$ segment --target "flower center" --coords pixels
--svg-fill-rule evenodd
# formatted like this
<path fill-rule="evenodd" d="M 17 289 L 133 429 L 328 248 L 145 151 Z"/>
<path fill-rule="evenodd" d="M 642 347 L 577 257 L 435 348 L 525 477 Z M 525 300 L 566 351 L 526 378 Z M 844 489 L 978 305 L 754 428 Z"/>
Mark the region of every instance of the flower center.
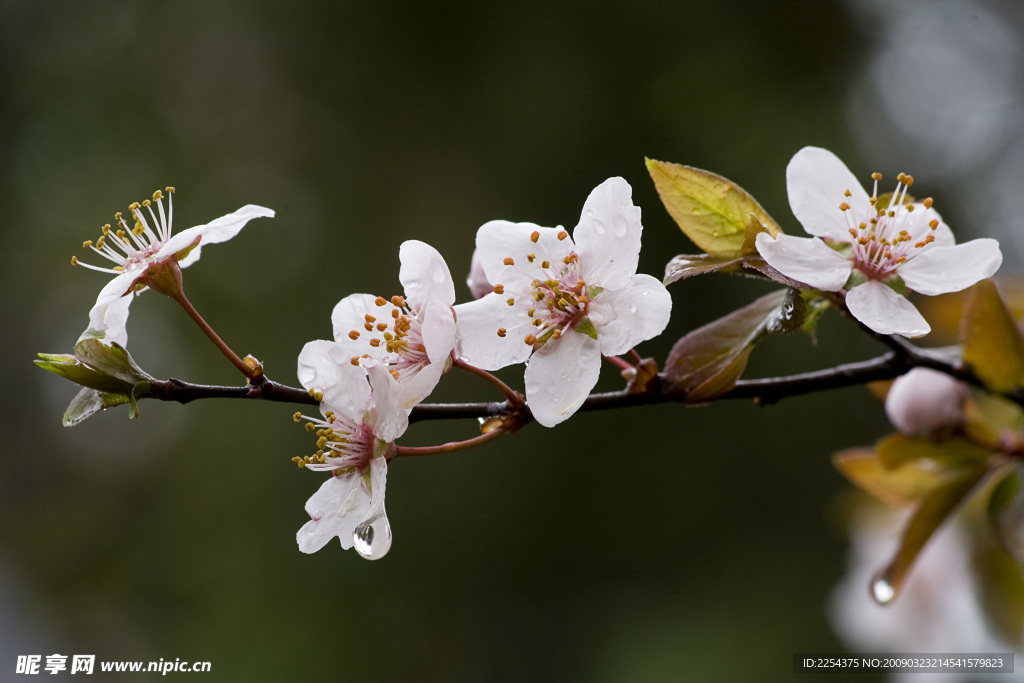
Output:
<path fill-rule="evenodd" d="M 363 330 L 353 329 L 347 335 L 354 341 L 365 338 L 371 350 L 365 354 L 353 356 L 351 360 L 353 365 L 359 365 L 361 358 L 380 358 L 383 351 L 390 366 L 389 371 L 396 379 L 415 372 L 429 363 L 422 335 L 422 322 L 415 311 L 410 308 L 404 297 L 395 295 L 390 299 L 392 306 L 389 314 L 383 311 L 379 319 L 373 315 L 365 314 Z M 382 297 L 377 297 L 374 304 L 383 309 L 389 302 Z"/>
<path fill-rule="evenodd" d="M 930 197 L 916 205 L 906 192 L 915 182 L 912 176 L 901 173 L 897 176 L 897 186 L 890 195 L 878 195 L 878 182 L 882 177 L 880 173 L 872 173 L 874 184 L 869 205 L 853 207 L 845 200 L 837 207 L 845 214 L 848 225 L 848 231 L 853 239 L 851 258 L 856 269 L 869 279 L 884 280 L 894 275 L 899 266 L 915 256 L 935 240 L 933 233 L 940 223 L 936 217 L 927 222 L 925 211 L 931 208 L 933 201 Z M 852 193 L 847 188 L 845 195 L 849 198 Z"/>
<path fill-rule="evenodd" d="M 337 474 L 342 474 L 357 470 L 362 471 L 373 457 L 373 450 L 376 439 L 369 426 L 345 416 L 340 416 L 331 411 L 326 411 L 324 420 L 303 415 L 299 412 L 294 413 L 293 418 L 295 422 L 307 420 L 305 427 L 308 432 L 315 432 L 317 439 L 317 450 L 313 455 L 290 458 L 301 468 L 309 466 L 312 469 L 331 469 Z M 318 392 L 312 392 L 316 395 L 323 396 Z"/>
<path fill-rule="evenodd" d="M 566 328 L 576 324 L 585 318 L 590 299 L 585 281 L 580 277 L 577 253 L 573 252 L 554 265 L 550 260 L 541 260 L 539 264 L 544 278 L 532 280 L 528 288 L 520 286 L 517 291 L 510 291 L 506 303 L 510 306 L 529 306 L 526 321 L 509 330 L 498 328 L 497 333 L 499 337 L 506 337 L 510 331 L 527 332 L 523 339 L 526 344 L 539 348 L 550 339 L 558 339 Z M 503 284 L 496 284 L 493 292 L 500 295 L 507 293 Z M 525 257 L 531 265 L 537 262 L 537 255 L 531 251 Z M 538 245 L 540 234 L 535 230 L 530 236 L 530 242 Z M 567 232 L 559 231 L 556 238 L 561 241 L 568 237 Z M 505 265 L 515 265 L 512 256 L 504 260 Z"/>
<path fill-rule="evenodd" d="M 141 264 L 145 264 L 169 239 L 172 231 L 173 205 L 171 198 L 175 190 L 173 187 L 166 187 L 168 206 L 166 213 L 163 204 L 164 193 L 158 190 L 154 192 L 152 201 L 148 199 L 141 203 L 135 202 L 128 207 L 135 223 L 130 229 L 121 212 L 114 213 L 116 228 L 108 224 L 101 227 L 101 234 L 97 240 L 86 240 L 83 244 L 83 248 L 89 248 L 104 258 L 114 263 L 114 267 L 101 267 L 80 262 L 76 256 L 72 256 L 71 263 L 102 272 L 118 273 L 137 268 Z M 152 229 L 143 212 L 145 208 L 154 225 Z M 158 211 L 152 210 L 155 202 Z"/>

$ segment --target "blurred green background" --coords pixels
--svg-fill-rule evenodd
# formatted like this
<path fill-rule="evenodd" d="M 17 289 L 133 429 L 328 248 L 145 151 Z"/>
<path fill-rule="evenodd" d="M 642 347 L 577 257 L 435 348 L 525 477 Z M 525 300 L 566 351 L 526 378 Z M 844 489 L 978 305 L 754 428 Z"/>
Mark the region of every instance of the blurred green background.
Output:
<path fill-rule="evenodd" d="M 794 399 L 764 409 L 738 400 L 700 409 L 672 406 L 583 414 L 553 431 L 536 425 L 478 450 L 392 463 L 386 499 L 396 541 L 387 559 L 371 564 L 332 543 L 312 557 L 297 552 L 294 536 L 323 475 L 297 470 L 289 459 L 313 449 L 288 406 L 211 401 L 181 406 L 144 402 L 137 422 L 115 409 L 68 430 L 59 421 L 76 388 L 31 366 L 35 352 L 70 352 L 105 277 L 67 264 L 115 211 L 173 184 L 178 231 L 253 203 L 274 208 L 278 217 L 254 222 L 231 243 L 208 248 L 185 278 L 191 301 L 236 351 L 260 357 L 272 379 L 295 384 L 295 358 L 305 341 L 329 336 L 332 305 L 349 293 L 398 294 L 398 246 L 413 237 L 435 245 L 450 263 L 461 301 L 476 228 L 495 217 L 573 227 L 589 190 L 611 175 L 630 181 L 646 227 L 640 270 L 660 276 L 669 257 L 696 251 L 663 210 L 642 163 L 645 156 L 707 168 L 744 185 L 788 232 L 800 233 L 786 201 L 785 165 L 804 144 L 828 146 L 864 178 L 873 170 L 913 172 L 965 239 L 989 228 L 951 188 L 962 165 L 947 173 L 913 149 L 935 150 L 876 113 L 887 104 L 870 90 L 885 21 L 868 2 L 377 3 L 109 2 L 86 3 L 9 0 L 0 5 L 0 204 L 3 208 L 0 315 L 3 325 L 0 498 L 0 678 L 9 679 L 17 654 L 94 653 L 101 659 L 212 661 L 212 680 L 545 681 L 789 680 L 793 653 L 840 651 L 823 606 L 845 567 L 845 540 L 832 503 L 844 484 L 828 462 L 834 449 L 871 442 L 888 429 L 880 406 L 859 388 Z M 208 383 L 237 383 L 236 373 L 172 302 L 149 293 L 133 304 L 128 349 L 149 373 Z M 754 355 L 748 377 L 808 369 L 871 356 L 880 350 L 834 314 L 822 323 L 817 346 L 804 336 L 768 340 Z M 664 336 L 639 347 L 662 360 L 674 339 L 770 290 L 758 282 L 709 277 L 673 284 L 673 320 Z M 424 446 L 473 435 L 474 423 L 415 424 L 401 443 Z M 436 400 L 493 400 L 489 386 L 450 375 Z M 1020 19 L 1010 3 L 978 3 L 990 15 Z M 878 89 L 911 91 L 916 83 L 903 78 Z M 620 383 L 606 365 L 600 388 Z M 521 387 L 521 367 L 501 374 Z M 1020 103 L 1019 77 L 1008 110 Z M 1017 140 L 999 128 L 993 140 Z"/>

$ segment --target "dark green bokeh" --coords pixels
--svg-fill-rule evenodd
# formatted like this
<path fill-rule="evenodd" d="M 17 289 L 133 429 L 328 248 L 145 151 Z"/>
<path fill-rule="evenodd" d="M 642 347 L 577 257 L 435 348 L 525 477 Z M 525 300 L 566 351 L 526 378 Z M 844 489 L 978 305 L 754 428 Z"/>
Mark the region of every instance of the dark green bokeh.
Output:
<path fill-rule="evenodd" d="M 828 511 L 841 482 L 827 460 L 834 449 L 870 441 L 886 427 L 878 405 L 858 389 L 793 400 L 768 408 L 733 402 L 698 409 L 673 406 L 580 415 L 554 431 L 534 426 L 482 449 L 392 464 L 387 499 L 396 542 L 386 560 L 370 564 L 332 544 L 312 557 L 296 551 L 294 533 L 307 518 L 301 506 L 323 477 L 296 469 L 289 459 L 314 447 L 287 406 L 210 402 L 181 406 L 144 401 L 136 422 L 117 409 L 66 431 L 59 416 L 76 389 L 30 365 L 36 351 L 69 352 L 104 277 L 66 263 L 114 212 L 168 184 L 175 185 L 178 230 L 255 202 L 278 210 L 276 219 L 255 221 L 232 243 L 210 247 L 185 279 L 191 299 L 229 344 L 264 361 L 271 377 L 294 384 L 295 357 L 305 341 L 329 335 L 332 305 L 350 292 L 398 293 L 398 244 L 423 239 L 443 252 L 458 282 L 467 270 L 476 227 L 494 217 L 573 227 L 587 193 L 609 175 L 629 180 L 646 225 L 640 270 L 659 275 L 670 256 L 693 249 L 661 207 L 643 165 L 644 155 L 709 168 L 745 186 L 788 231 L 799 232 L 785 202 L 784 165 L 799 147 L 815 143 L 853 157 L 841 113 L 844 79 L 865 47 L 840 2 L 536 3 L 489 6 L 473 3 L 5 3 L 0 9 L 0 203 L 4 210 L 0 313 L 4 322 L 0 544 L 0 578 L 17 597 L 2 606 L 20 653 L 96 653 L 99 659 L 212 660 L 215 680 L 621 681 L 790 679 L 793 652 L 838 650 L 824 615 L 825 596 L 844 569 L 844 542 Z M 133 305 L 128 348 L 148 373 L 206 382 L 236 382 L 235 372 L 170 301 L 148 293 Z M 751 375 L 822 367 L 875 352 L 845 321 L 830 315 L 816 347 L 802 336 L 768 341 L 754 354 Z M 662 359 L 675 337 L 768 291 L 758 283 L 711 277 L 673 284 L 674 318 L 665 336 L 640 347 Z M 414 425 L 402 443 L 424 445 L 473 435 L 473 423 Z M 439 400 L 494 399 L 487 385 L 453 376 L 439 389 Z M 617 379 L 607 366 L 600 387 L 615 387 Z M 501 375 L 521 384 L 520 369 Z"/>

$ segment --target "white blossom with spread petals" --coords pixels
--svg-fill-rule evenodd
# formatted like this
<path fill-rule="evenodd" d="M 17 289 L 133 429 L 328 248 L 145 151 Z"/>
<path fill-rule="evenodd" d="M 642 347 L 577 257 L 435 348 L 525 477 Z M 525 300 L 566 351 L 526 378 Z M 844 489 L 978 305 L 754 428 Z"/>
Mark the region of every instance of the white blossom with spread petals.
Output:
<path fill-rule="evenodd" d="M 807 147 L 798 152 L 787 166 L 787 185 L 791 209 L 811 238 L 760 233 L 755 242 L 760 255 L 782 274 L 823 291 L 847 290 L 846 305 L 853 316 L 877 333 L 919 337 L 931 330 L 919 311 L 897 290 L 903 286 L 927 296 L 959 291 L 995 273 L 1003 260 L 997 241 L 985 238 L 956 245 L 952 233 L 927 198 L 921 202 L 911 201 L 906 193 L 914 178 L 901 173 L 891 197 L 877 195 L 879 174 L 873 174 L 874 188 L 870 196 L 837 156 L 823 148 Z"/>
<path fill-rule="evenodd" d="M 318 551 L 333 537 L 338 537 L 343 549 L 355 548 L 365 559 L 380 559 L 390 550 L 392 535 L 385 508 L 387 461 L 393 452 L 395 439 L 403 433 L 408 424 L 407 415 L 397 404 L 398 385 L 392 375 L 381 364 L 367 368 L 349 363 L 347 350 L 334 342 L 318 340 L 306 344 L 298 358 L 298 375 L 302 385 L 321 398 L 320 407 L 324 419 L 308 418 L 307 429 L 316 431 L 318 451 L 316 455 L 293 459 L 308 470 L 329 471 L 333 474 L 305 504 L 311 519 L 296 534 L 301 552 L 310 553 Z"/>
<path fill-rule="evenodd" d="M 275 216 L 275 211 L 260 206 L 248 205 L 206 224 L 189 228 L 177 234 L 172 234 L 174 188 L 167 187 L 168 208 L 165 212 L 162 191 L 154 192 L 153 201 L 135 202 L 129 208 L 135 224 L 130 228 L 120 212 L 115 214 L 116 226 L 104 225 L 97 241 L 87 240 L 83 245 L 113 263 L 113 267 L 99 267 L 80 262 L 72 256 L 72 264 L 103 272 L 113 273 L 115 277 L 101 291 L 89 315 L 89 326 L 81 338 L 93 337 L 125 346 L 127 341 L 126 325 L 130 305 L 135 293 L 145 289 L 144 278 L 150 266 L 176 261 L 179 267 L 184 268 L 199 260 L 202 246 L 227 241 L 236 235 L 253 218 Z"/>
<path fill-rule="evenodd" d="M 389 300 L 367 294 L 355 294 L 342 299 L 333 310 L 332 319 L 335 341 L 349 353 L 349 362 L 368 364 L 377 363 L 385 365 L 399 383 L 398 406 L 408 411 L 430 394 L 447 368 L 456 342 L 456 327 L 453 309 L 455 298 L 454 283 L 444 259 L 434 248 L 420 241 L 410 240 L 400 245 L 400 279 L 405 291 L 405 297 L 395 296 Z"/>
<path fill-rule="evenodd" d="M 597 382 L 602 355 L 618 355 L 663 332 L 670 318 L 671 298 L 662 283 L 649 275 L 637 274 L 642 228 L 639 208 L 632 204 L 630 186 L 621 178 L 611 178 L 595 188 L 588 198 L 572 237 L 562 228 L 544 228 L 531 223 L 487 222 L 477 233 L 477 250 L 486 279 L 493 284 L 493 292 L 476 301 L 456 306 L 461 359 L 489 371 L 526 361 L 525 386 L 528 405 L 539 423 L 549 428 L 569 418 L 581 405 Z"/>

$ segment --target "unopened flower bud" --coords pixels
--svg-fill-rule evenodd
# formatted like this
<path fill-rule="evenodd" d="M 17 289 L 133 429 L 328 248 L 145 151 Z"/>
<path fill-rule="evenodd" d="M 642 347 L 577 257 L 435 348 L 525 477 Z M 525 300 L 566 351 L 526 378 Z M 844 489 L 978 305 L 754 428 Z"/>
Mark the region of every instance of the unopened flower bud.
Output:
<path fill-rule="evenodd" d="M 485 275 L 478 252 L 479 251 L 475 250 L 472 256 L 470 273 L 467 278 L 467 285 L 474 298 L 478 299 L 493 291 L 494 288 Z"/>
<path fill-rule="evenodd" d="M 898 378 L 893 382 L 885 402 L 886 413 L 894 426 L 904 435 L 925 437 L 937 435 L 960 426 L 964 420 L 964 405 L 966 390 L 962 385 L 947 374 L 926 368 L 919 367 Z"/>

